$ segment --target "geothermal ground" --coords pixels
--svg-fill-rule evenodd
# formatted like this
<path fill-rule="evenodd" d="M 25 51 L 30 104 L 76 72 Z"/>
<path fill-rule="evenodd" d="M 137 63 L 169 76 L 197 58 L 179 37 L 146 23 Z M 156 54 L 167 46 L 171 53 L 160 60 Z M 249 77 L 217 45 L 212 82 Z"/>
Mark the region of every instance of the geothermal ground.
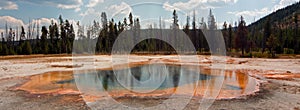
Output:
<path fill-rule="evenodd" d="M 180 65 L 180 64 L 187 65 L 201 66 L 202 68 L 211 69 L 223 69 L 231 71 L 240 71 L 246 73 L 259 81 L 259 90 L 251 94 L 248 94 L 240 97 L 216 100 L 209 109 L 215 110 L 216 109 L 233 109 L 237 110 L 246 109 L 291 109 L 300 110 L 300 59 L 272 59 L 250 58 L 236 58 L 216 56 L 196 56 L 199 59 L 194 59 L 195 56 L 183 56 L 180 58 L 175 55 L 162 56 L 156 55 L 147 56 L 131 55 L 128 61 L 129 66 L 143 64 L 153 60 L 159 60 L 169 64 Z M 0 58 L 0 109 L 14 109 L 43 109 L 47 110 L 60 109 L 89 109 L 79 92 L 69 91 L 46 93 L 35 93 L 29 90 L 20 90 L 18 88 L 30 81 L 33 75 L 43 74 L 49 72 L 65 72 L 77 70 L 79 71 L 90 70 L 103 70 L 112 68 L 112 63 L 111 56 L 106 55 L 86 56 L 78 56 L 74 57 L 66 55 L 33 55 L 29 56 L 6 56 Z M 140 98 L 121 97 L 117 99 L 119 102 L 136 107 L 146 107 L 159 104 L 164 99 Z M 186 109 L 197 109 L 199 105 L 199 100 L 195 98 L 191 100 Z M 117 65 L 125 65 L 123 59 L 117 59 Z"/>

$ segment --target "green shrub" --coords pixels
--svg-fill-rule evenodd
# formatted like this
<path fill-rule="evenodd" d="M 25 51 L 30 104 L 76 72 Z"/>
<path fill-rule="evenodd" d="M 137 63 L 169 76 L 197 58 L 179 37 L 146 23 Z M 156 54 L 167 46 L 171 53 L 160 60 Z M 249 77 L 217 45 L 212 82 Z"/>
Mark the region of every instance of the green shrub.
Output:
<path fill-rule="evenodd" d="M 284 48 L 284 54 L 294 54 L 294 49 Z"/>
<path fill-rule="evenodd" d="M 9 51 L 9 48 L 8 50 L 7 45 L 3 44 L 2 47 L 1 55 L 8 55 Z"/>
<path fill-rule="evenodd" d="M 271 56 L 272 55 L 267 52 L 261 53 L 263 52 L 252 52 L 252 57 L 257 58 L 270 58 Z"/>
<path fill-rule="evenodd" d="M 16 55 L 16 52 L 15 52 L 13 47 L 12 47 L 10 48 L 9 49 L 9 53 L 7 54 L 12 55 Z"/>
<path fill-rule="evenodd" d="M 29 41 L 27 41 L 23 44 L 25 45 L 21 45 L 23 46 L 22 49 L 22 53 L 28 55 L 32 54 L 32 49 L 31 45 Z"/>

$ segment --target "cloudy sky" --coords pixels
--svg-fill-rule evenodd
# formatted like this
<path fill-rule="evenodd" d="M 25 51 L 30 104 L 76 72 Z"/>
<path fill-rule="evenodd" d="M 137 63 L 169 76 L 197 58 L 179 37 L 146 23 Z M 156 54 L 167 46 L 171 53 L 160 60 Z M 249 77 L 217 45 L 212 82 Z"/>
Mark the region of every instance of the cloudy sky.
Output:
<path fill-rule="evenodd" d="M 131 12 L 141 20 L 142 24 L 147 24 L 155 22 L 158 22 L 160 16 L 166 23 L 171 22 L 172 12 L 175 9 L 179 11 L 180 25 L 185 24 L 186 20 L 186 15 L 192 15 L 194 9 L 198 21 L 202 17 L 207 18 L 209 9 L 212 9 L 220 28 L 225 20 L 230 23 L 234 23 L 242 14 L 248 24 L 276 10 L 299 1 L 300 0 L 0 0 L 0 31 L 3 31 L 6 21 L 10 28 L 22 25 L 25 26 L 29 24 L 29 21 L 34 22 L 39 21 L 43 25 L 49 25 L 52 18 L 55 22 L 60 14 L 66 19 L 69 19 L 74 25 L 76 21 L 86 24 L 90 24 L 93 20 L 100 21 L 100 16 L 101 12 L 106 12 L 109 18 L 115 18 L 115 21 L 121 20 Z"/>

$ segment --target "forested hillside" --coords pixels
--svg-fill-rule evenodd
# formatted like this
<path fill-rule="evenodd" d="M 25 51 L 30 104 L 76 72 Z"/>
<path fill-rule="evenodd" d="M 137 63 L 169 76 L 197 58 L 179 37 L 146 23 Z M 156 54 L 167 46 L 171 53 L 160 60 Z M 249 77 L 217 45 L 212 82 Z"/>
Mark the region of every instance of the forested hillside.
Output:
<path fill-rule="evenodd" d="M 284 25 L 286 27 L 292 26 L 293 24 L 295 15 L 296 15 L 300 14 L 300 2 L 294 4 L 278 10 L 266 16 L 251 24 L 249 26 L 250 29 L 255 27 L 257 29 L 263 29 L 263 26 L 267 21 L 269 17 L 271 23 L 274 24 L 278 25 L 279 24 Z"/>
<path fill-rule="evenodd" d="M 274 50 L 276 53 L 293 54 L 298 54 L 300 50 L 300 43 L 299 28 L 300 2 L 298 2 L 294 4 L 278 10 L 264 17 L 256 22 L 253 23 L 248 26 L 250 40 L 254 43 L 256 47 L 259 47 L 263 49 L 262 52 L 266 48 Z"/>
<path fill-rule="evenodd" d="M 227 48 L 233 48 L 228 51 L 233 52 L 237 52 L 242 51 L 242 55 L 251 57 L 255 54 L 261 53 L 262 54 L 266 53 L 275 57 L 275 54 L 299 54 L 300 50 L 299 22 L 300 14 L 300 3 L 298 2 L 294 4 L 278 10 L 268 15 L 249 25 L 245 28 L 242 24 L 246 23 L 241 16 L 237 27 L 232 27 L 232 24 L 227 25 L 225 21 L 222 31 L 226 42 Z M 243 50 L 245 50 L 245 55 Z M 261 56 L 263 55 L 258 55 Z"/>

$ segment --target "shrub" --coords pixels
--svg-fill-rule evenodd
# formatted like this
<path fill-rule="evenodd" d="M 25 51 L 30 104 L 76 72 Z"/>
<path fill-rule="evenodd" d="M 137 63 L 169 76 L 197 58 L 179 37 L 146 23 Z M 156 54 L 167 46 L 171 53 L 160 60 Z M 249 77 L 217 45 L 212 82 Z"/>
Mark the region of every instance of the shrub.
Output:
<path fill-rule="evenodd" d="M 284 54 L 294 54 L 294 49 L 284 48 Z"/>
<path fill-rule="evenodd" d="M 270 58 L 271 56 L 272 55 L 267 52 L 262 53 L 260 52 L 252 52 L 252 57 L 257 58 Z"/>
<path fill-rule="evenodd" d="M 22 48 L 23 53 L 22 51 L 22 53 L 28 55 L 32 54 L 32 49 L 31 45 L 29 41 L 26 41 Z"/>

